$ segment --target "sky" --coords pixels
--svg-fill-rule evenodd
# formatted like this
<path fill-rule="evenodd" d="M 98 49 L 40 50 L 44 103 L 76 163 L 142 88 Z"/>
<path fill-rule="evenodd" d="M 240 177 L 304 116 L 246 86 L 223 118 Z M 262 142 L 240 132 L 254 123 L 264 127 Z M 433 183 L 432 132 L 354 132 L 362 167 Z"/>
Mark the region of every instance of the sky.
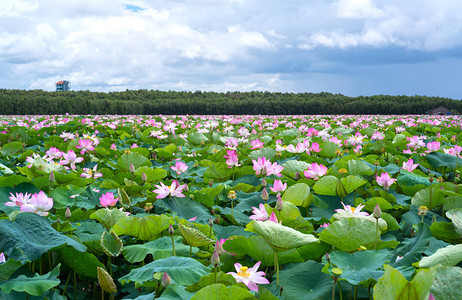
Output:
<path fill-rule="evenodd" d="M 201 91 L 225 92 L 229 91 L 310 92 L 323 92 L 338 93 L 350 96 L 391 95 L 422 95 L 462 99 L 462 1 L 446 0 L 245 0 L 0 0 L 0 89 L 38 89 L 53 91 L 58 80 L 70 80 L 72 90 L 84 90 L 108 92 L 142 89 L 154 90 Z"/>

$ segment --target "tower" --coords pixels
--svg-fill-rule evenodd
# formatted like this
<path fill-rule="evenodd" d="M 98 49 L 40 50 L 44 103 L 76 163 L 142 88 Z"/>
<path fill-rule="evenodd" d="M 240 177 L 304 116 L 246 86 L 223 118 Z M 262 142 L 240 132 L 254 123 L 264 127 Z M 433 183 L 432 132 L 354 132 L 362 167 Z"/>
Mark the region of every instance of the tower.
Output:
<path fill-rule="evenodd" d="M 70 82 L 65 80 L 63 80 L 56 83 L 56 91 L 69 91 L 70 86 Z"/>

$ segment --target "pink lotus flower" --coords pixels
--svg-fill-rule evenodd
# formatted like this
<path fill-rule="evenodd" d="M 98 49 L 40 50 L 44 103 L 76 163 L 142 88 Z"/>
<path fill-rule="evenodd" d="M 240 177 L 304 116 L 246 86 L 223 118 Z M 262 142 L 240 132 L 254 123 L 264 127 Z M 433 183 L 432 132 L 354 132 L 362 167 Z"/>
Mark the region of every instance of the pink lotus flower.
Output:
<path fill-rule="evenodd" d="M 70 150 L 66 153 L 68 154 L 64 153 L 62 155 L 64 159 L 58 163 L 61 165 L 65 165 L 70 164 L 71 168 L 71 169 L 75 170 L 76 168 L 75 164 L 78 163 L 82 162 L 84 159 L 83 157 L 77 157 L 74 151 L 72 150 Z"/>
<path fill-rule="evenodd" d="M 41 190 L 38 194 L 34 193 L 31 198 L 30 202 L 27 203 L 22 205 L 21 206 L 20 210 L 26 212 L 32 212 L 42 216 L 46 216 L 50 213 L 47 212 L 53 207 L 53 199 L 46 196 L 46 194 L 42 191 Z"/>
<path fill-rule="evenodd" d="M 414 163 L 413 159 L 409 159 L 407 162 L 403 162 L 403 164 L 401 168 L 402 169 L 406 170 L 410 172 L 411 172 L 418 167 L 418 164 L 414 164 Z"/>
<path fill-rule="evenodd" d="M 249 269 L 249 268 L 238 263 L 235 263 L 234 265 L 237 273 L 233 272 L 229 272 L 226 274 L 231 274 L 235 278 L 238 283 L 244 283 L 250 290 L 254 291 L 258 291 L 258 287 L 257 284 L 269 284 L 269 281 L 263 276 L 267 275 L 262 271 L 257 271 L 262 261 L 258 261 L 253 267 Z"/>
<path fill-rule="evenodd" d="M 91 178 L 95 178 L 95 179 L 103 176 L 103 174 L 99 172 L 96 172 L 97 168 L 97 164 L 96 164 L 93 169 L 85 168 L 83 168 L 83 173 L 81 173 L 80 177 Z"/>
<path fill-rule="evenodd" d="M 115 206 L 119 199 L 119 197 L 115 198 L 112 192 L 108 192 L 105 194 L 101 194 L 103 195 L 99 198 L 100 202 L 100 205 L 103 207 L 110 207 Z"/>
<path fill-rule="evenodd" d="M 366 212 L 361 212 L 362 208 L 364 208 L 364 206 L 363 204 L 359 204 L 356 208 L 349 205 L 345 205 L 342 201 L 341 203 L 344 208 L 342 209 L 337 209 L 334 211 L 339 212 L 343 212 L 341 211 L 347 212 L 354 215 L 363 216 L 368 216 L 370 215 Z"/>
<path fill-rule="evenodd" d="M 256 175 L 260 175 L 261 172 L 264 176 L 268 175 L 268 168 L 269 170 L 272 166 L 271 162 L 266 159 L 266 157 L 258 157 L 257 161 L 253 160 L 252 159 L 253 165 L 253 170 L 255 171 Z"/>
<path fill-rule="evenodd" d="M 270 166 L 267 170 L 267 174 L 268 176 L 273 175 L 277 175 L 275 176 L 281 177 L 282 175 L 281 173 L 284 169 L 284 167 L 280 165 L 276 162 L 275 162 L 270 165 Z"/>
<path fill-rule="evenodd" d="M 319 226 L 322 228 L 325 228 L 329 226 L 331 224 L 329 223 L 325 223 Z"/>
<path fill-rule="evenodd" d="M 62 157 L 62 153 L 58 148 L 52 147 L 46 152 L 46 156 L 47 160 L 53 160 L 53 159 Z"/>
<path fill-rule="evenodd" d="M 0 264 L 3 263 L 7 262 L 6 261 L 6 259 L 4 253 L 2 253 L 4 252 L 0 253 Z"/>
<path fill-rule="evenodd" d="M 21 193 L 15 193 L 15 197 L 11 192 L 9 198 L 11 201 L 5 203 L 6 206 L 16 206 L 20 207 L 24 204 L 28 203 L 29 202 L 31 198 L 31 194 L 30 194 L 26 192 L 25 194 Z"/>
<path fill-rule="evenodd" d="M 273 222 L 278 223 L 278 220 L 274 212 L 274 210 L 271 214 L 271 215 L 268 220 L 269 221 Z"/>
<path fill-rule="evenodd" d="M 179 175 L 187 171 L 188 169 L 188 167 L 184 162 L 180 161 L 176 161 L 174 166 L 169 167 L 174 171 L 175 171 L 177 175 Z"/>
<path fill-rule="evenodd" d="M 259 221 L 264 221 L 268 220 L 269 216 L 267 212 L 263 203 L 259 203 L 259 208 L 253 207 L 252 206 L 253 210 L 252 212 L 254 214 L 248 218 L 251 219 Z"/>
<path fill-rule="evenodd" d="M 320 147 L 318 143 L 314 142 L 315 143 L 312 143 L 310 148 L 309 149 L 310 151 L 315 152 L 316 152 L 316 153 L 321 151 Z"/>
<path fill-rule="evenodd" d="M 408 149 L 409 148 L 417 149 L 425 146 L 425 144 L 422 140 L 422 137 L 416 136 L 412 136 L 414 137 L 407 137 L 407 141 L 409 142 L 407 145 Z"/>
<path fill-rule="evenodd" d="M 255 140 L 252 140 L 251 143 L 251 148 L 249 149 L 258 149 L 263 147 L 264 145 L 265 144 L 258 139 Z"/>
<path fill-rule="evenodd" d="M 383 186 L 385 190 L 388 190 L 391 185 L 397 180 L 393 178 L 390 178 L 389 174 L 387 172 L 383 173 L 382 173 L 378 178 L 377 176 L 376 180 L 378 184 L 378 185 Z"/>
<path fill-rule="evenodd" d="M 376 131 L 371 137 L 372 140 L 383 140 L 385 137 L 383 132 Z"/>
<path fill-rule="evenodd" d="M 79 139 L 79 145 L 76 146 L 77 149 L 81 149 L 80 153 L 81 153 L 82 156 L 83 154 L 84 156 L 85 152 L 89 152 L 94 150 L 93 141 L 88 139 Z"/>
<path fill-rule="evenodd" d="M 238 167 L 242 165 L 238 163 L 238 156 L 236 150 L 227 150 L 227 155 L 222 156 L 227 159 L 226 162 L 226 163 L 228 166 L 228 168 L 230 168 L 234 166 Z"/>
<path fill-rule="evenodd" d="M 161 199 L 166 197 L 170 195 L 176 197 L 187 197 L 181 192 L 186 188 L 186 184 L 182 185 L 180 185 L 178 181 L 174 179 L 171 186 L 167 186 L 160 182 L 160 185 L 154 185 L 157 189 L 156 188 L 153 192 L 157 194 L 156 199 Z"/>
<path fill-rule="evenodd" d="M 285 191 L 287 188 L 287 183 L 284 183 L 284 185 L 280 179 L 275 179 L 273 183 L 273 187 L 270 187 L 270 190 L 276 193 Z"/>
<path fill-rule="evenodd" d="M 439 149 L 441 145 L 441 143 L 436 141 L 432 141 L 434 142 L 429 142 L 427 143 L 427 147 L 430 152 L 437 152 Z"/>
<path fill-rule="evenodd" d="M 323 164 L 319 165 L 316 163 L 312 163 L 308 168 L 308 170 L 304 171 L 304 176 L 309 179 L 311 179 L 318 180 L 320 177 L 325 175 L 327 171 L 327 166 L 326 168 Z"/>

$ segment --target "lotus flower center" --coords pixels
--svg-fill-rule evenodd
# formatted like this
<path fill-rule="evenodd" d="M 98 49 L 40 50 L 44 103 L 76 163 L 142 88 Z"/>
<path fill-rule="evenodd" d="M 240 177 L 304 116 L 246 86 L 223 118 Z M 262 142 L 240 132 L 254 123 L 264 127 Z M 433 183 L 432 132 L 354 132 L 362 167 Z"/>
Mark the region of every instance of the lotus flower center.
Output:
<path fill-rule="evenodd" d="M 351 207 L 351 210 L 354 214 L 355 210 L 355 207 Z"/>
<path fill-rule="evenodd" d="M 245 277 L 249 277 L 251 275 L 247 272 L 248 268 L 247 266 L 243 266 L 239 269 L 241 270 L 237 273 L 239 276 Z"/>

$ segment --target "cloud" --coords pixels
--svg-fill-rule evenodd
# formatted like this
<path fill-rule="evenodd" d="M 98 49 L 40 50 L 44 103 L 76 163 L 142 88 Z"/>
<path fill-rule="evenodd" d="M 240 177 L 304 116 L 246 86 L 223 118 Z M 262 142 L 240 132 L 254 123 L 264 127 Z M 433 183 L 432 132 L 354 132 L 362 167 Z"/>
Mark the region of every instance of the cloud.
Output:
<path fill-rule="evenodd" d="M 394 70 L 421 63 L 420 71 L 433 68 L 436 61 L 459 59 L 462 40 L 462 4 L 456 1 L 402 0 L 379 1 L 373 0 L 301 1 L 282 2 L 274 0 L 237 1 L 187 0 L 164 1 L 128 0 L 75 0 L 61 1 L 59 6 L 52 0 L 30 0 L 0 1 L 0 87 L 54 90 L 54 83 L 62 79 L 70 79 L 73 89 L 106 91 L 144 88 L 153 89 L 217 90 L 263 90 L 276 91 L 335 90 L 350 78 L 361 77 L 354 72 L 372 72 L 376 66 L 394 66 Z M 377 91 L 384 84 L 377 82 Z M 360 85 L 351 84 L 360 90 Z"/>

